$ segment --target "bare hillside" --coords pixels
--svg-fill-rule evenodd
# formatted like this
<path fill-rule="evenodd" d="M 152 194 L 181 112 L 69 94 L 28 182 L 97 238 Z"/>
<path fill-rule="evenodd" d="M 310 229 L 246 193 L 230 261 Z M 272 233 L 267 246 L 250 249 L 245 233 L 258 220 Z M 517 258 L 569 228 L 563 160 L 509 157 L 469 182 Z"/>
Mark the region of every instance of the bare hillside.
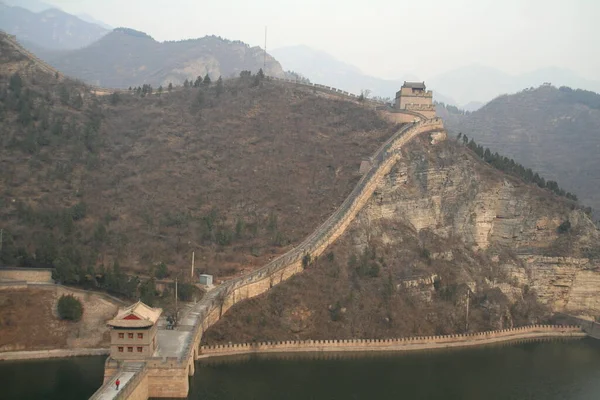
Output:
<path fill-rule="evenodd" d="M 547 321 L 555 311 L 594 316 L 600 315 L 600 233 L 585 213 L 576 209 L 574 202 L 502 173 L 483 162 L 471 151 L 453 141 L 432 145 L 427 138 L 422 138 L 403 148 L 402 158 L 378 186 L 369 203 L 363 208 L 342 237 L 304 271 L 260 296 L 235 305 L 202 338 L 207 343 L 248 343 L 259 341 L 384 338 L 447 334 L 502 329 Z"/>
<path fill-rule="evenodd" d="M 500 96 L 475 112 L 464 115 L 449 112 L 441 106 L 438 111 L 442 113 L 447 127 L 455 133 L 461 132 L 478 143 L 511 158 L 547 178 L 557 181 L 561 187 L 576 194 L 582 202 L 596 210 L 600 209 L 600 159 L 597 155 L 600 148 L 600 95 L 589 91 L 571 89 L 567 87 L 556 88 L 551 86 L 542 86 L 535 89 L 525 90 L 515 94 Z"/>
<path fill-rule="evenodd" d="M 93 96 L 85 86 L 69 81 L 58 81 L 42 72 L 18 74 L 23 63 L 4 59 L 0 87 L 2 128 L 1 143 L 1 217 L 4 230 L 3 263 L 13 265 L 60 267 L 65 281 L 94 283 L 94 276 L 118 261 L 122 269 L 149 276 L 153 266 L 164 261 L 172 272 L 188 265 L 192 251 L 196 251 L 196 264 L 199 270 L 215 274 L 219 278 L 258 266 L 294 245 L 326 218 L 343 200 L 358 179 L 358 169 L 362 158 L 369 155 L 397 129 L 358 104 L 327 98 L 298 89 L 291 89 L 253 77 L 187 89 L 138 96 L 131 93 L 100 97 Z"/>

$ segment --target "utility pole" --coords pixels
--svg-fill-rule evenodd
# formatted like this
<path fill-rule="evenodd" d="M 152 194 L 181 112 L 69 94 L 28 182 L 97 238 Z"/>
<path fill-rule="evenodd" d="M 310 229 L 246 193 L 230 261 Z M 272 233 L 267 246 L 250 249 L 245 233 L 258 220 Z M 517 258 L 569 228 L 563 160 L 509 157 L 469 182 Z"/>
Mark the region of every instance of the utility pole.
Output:
<path fill-rule="evenodd" d="M 175 281 L 175 318 L 177 324 L 178 322 L 178 279 L 176 276 Z"/>
<path fill-rule="evenodd" d="M 467 289 L 467 293 L 466 310 L 466 326 L 465 331 L 468 331 L 469 317 L 469 309 L 470 293 L 470 289 Z"/>
<path fill-rule="evenodd" d="M 0 255 L 2 251 L 3 241 L 3 229 L 0 229 Z"/>
<path fill-rule="evenodd" d="M 194 276 L 194 260 L 195 252 L 192 252 L 192 257 L 191 272 L 191 276 L 193 282 Z"/>
<path fill-rule="evenodd" d="M 266 65 L 267 47 L 267 26 L 265 26 L 265 38 L 264 55 L 264 59 L 263 72 L 266 73 Z"/>

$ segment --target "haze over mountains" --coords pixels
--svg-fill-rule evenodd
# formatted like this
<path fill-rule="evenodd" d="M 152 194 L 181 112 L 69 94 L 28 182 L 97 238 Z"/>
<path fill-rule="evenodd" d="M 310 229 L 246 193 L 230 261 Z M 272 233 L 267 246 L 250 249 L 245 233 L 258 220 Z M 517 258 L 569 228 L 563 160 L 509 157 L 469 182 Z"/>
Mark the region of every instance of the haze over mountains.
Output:
<path fill-rule="evenodd" d="M 183 81 L 181 69 L 189 69 L 189 64 L 202 64 L 203 66 L 190 68 L 194 71 L 211 69 L 211 60 L 197 60 L 199 49 L 195 49 L 191 61 L 167 51 L 165 60 L 169 65 L 163 68 L 155 63 L 147 64 L 148 58 L 138 65 L 125 66 L 131 72 L 125 73 L 121 72 L 123 55 L 121 51 L 133 43 L 115 43 L 114 38 L 100 44 L 93 49 L 67 55 L 55 51 L 79 49 L 90 45 L 109 33 L 111 27 L 89 15 L 74 16 L 59 10 L 51 4 L 35 0 L 4 0 L 5 5 L 1 3 L 0 28 L 14 35 L 28 48 L 42 58 L 69 74 L 85 80 L 89 83 L 119 87 L 148 83 L 158 85 L 172 78 L 168 73 L 175 71 L 174 83 Z M 563 68 L 545 67 L 524 74 L 512 75 L 491 67 L 475 64 L 468 65 L 448 71 L 433 77 L 427 77 L 405 71 L 398 71 L 398 79 L 384 79 L 363 73 L 359 68 L 337 59 L 326 52 L 317 50 L 307 46 L 301 45 L 278 48 L 269 52 L 283 68 L 273 65 L 273 75 L 282 76 L 282 70 L 293 70 L 315 82 L 357 93 L 367 89 L 374 96 L 392 99 L 404 80 L 426 81 L 427 86 L 434 91 L 434 100 L 459 107 L 468 111 L 474 111 L 497 96 L 550 82 L 554 85 L 600 91 L 600 82 L 583 78 L 574 72 Z M 121 50 L 116 52 L 121 59 L 111 60 L 120 66 L 109 67 L 110 71 L 118 68 L 123 79 L 107 80 L 103 73 L 96 70 L 97 51 L 106 51 L 106 44 L 115 45 Z M 228 67 L 220 66 L 214 76 L 222 70 L 228 71 Z M 171 58 L 176 58 L 178 65 L 172 66 Z M 249 69 L 257 69 L 251 61 Z M 142 48 L 150 43 L 138 43 Z M 242 58 L 253 57 L 245 54 Z M 91 60 L 87 66 L 87 59 Z"/>
<path fill-rule="evenodd" d="M 462 108 L 468 111 L 472 111 L 477 108 L 477 104 L 468 106 L 470 102 L 478 102 L 482 105 L 503 94 L 512 94 L 527 88 L 537 87 L 547 82 L 557 86 L 568 86 L 575 89 L 585 89 L 600 92 L 600 82 L 585 79 L 574 72 L 566 69 L 551 67 L 544 68 L 518 75 L 511 75 L 491 67 L 474 64 L 446 72 L 431 79 L 427 82 L 430 87 L 443 93 L 447 93 Z"/>
<path fill-rule="evenodd" d="M 597 216 L 600 209 L 600 137 L 600 95 L 589 91 L 575 90 L 565 87 L 542 86 L 532 90 L 525 90 L 515 94 L 498 97 L 479 110 L 469 114 L 458 114 L 439 106 L 437 112 L 444 120 L 447 128 L 455 134 L 461 132 L 493 152 L 498 152 L 532 169 L 548 179 L 557 181 L 561 187 L 576 194 L 582 203 L 593 208 Z"/>
<path fill-rule="evenodd" d="M 550 67 L 514 76 L 493 68 L 474 64 L 455 69 L 429 79 L 399 71 L 400 79 L 383 79 L 364 74 L 356 67 L 338 60 L 330 54 L 301 45 L 275 49 L 270 52 L 281 63 L 285 70 L 292 70 L 301 74 L 315 82 L 358 93 L 362 90 L 369 89 L 372 95 L 392 98 L 405 80 L 425 81 L 428 88 L 433 90 L 435 101 L 457 106 L 468 111 L 474 111 L 499 95 L 517 92 L 525 88 L 536 87 L 546 82 L 550 82 L 558 86 L 563 86 L 600 91 L 600 82 L 584 79 L 572 71 Z"/>
<path fill-rule="evenodd" d="M 558 182 L 596 210 L 600 209 L 600 193 L 595 192 L 596 172 L 600 167 L 594 160 L 598 144 L 594 135 L 600 122 L 595 119 L 598 110 L 571 97 L 567 100 L 566 93 L 545 87 L 532 91 L 518 91 L 550 82 L 554 85 L 600 91 L 600 82 L 586 79 L 569 70 L 549 67 L 518 75 L 511 75 L 494 68 L 473 64 L 446 72 L 426 81 L 428 88 L 434 90 L 434 100 L 472 111 L 502 94 L 520 92 L 513 96 L 503 96 L 493 101 L 479 112 L 470 115 L 444 114 L 450 128 L 476 138 L 483 145 L 507 155 Z M 38 12 L 1 4 L 0 28 L 14 34 L 34 52 L 64 73 L 95 85 L 117 88 L 125 88 L 149 83 L 155 86 L 181 83 L 185 80 L 208 74 L 213 78 L 237 76 L 243 70 L 256 71 L 263 66 L 265 52 L 259 47 L 251 47 L 240 41 L 232 41 L 213 36 L 175 42 L 159 42 L 144 33 L 124 28 L 109 31 L 101 26 L 55 9 L 46 9 L 52 5 L 33 0 L 18 3 Z M 373 77 L 325 52 L 305 46 L 291 46 L 273 50 L 267 60 L 265 73 L 283 78 L 285 70 L 292 70 L 315 82 L 357 93 L 368 89 L 372 95 L 392 99 L 404 80 L 424 80 L 420 77 L 399 72 L 400 80 Z"/>
<path fill-rule="evenodd" d="M 81 48 L 89 45 L 107 34 L 109 30 L 94 23 L 87 22 L 77 17 L 54 8 L 48 9 L 38 12 L 34 12 L 21 7 L 15 7 L 0 3 L 0 29 L 16 36 L 19 41 L 34 51 L 55 50 L 69 50 Z"/>
<path fill-rule="evenodd" d="M 124 88 L 146 84 L 167 86 L 170 82 L 174 85 L 183 84 L 184 81 L 208 74 L 212 78 L 238 76 L 242 70 L 257 72 L 262 67 L 266 74 L 283 78 L 284 73 L 279 63 L 273 58 L 265 54 L 263 50 L 257 47 L 251 47 L 241 41 L 232 41 L 214 36 L 207 36 L 203 38 L 173 42 L 158 42 L 145 33 L 119 27 L 88 47 L 63 54 L 48 55 L 46 60 L 60 71 L 94 85 L 116 88 Z"/>

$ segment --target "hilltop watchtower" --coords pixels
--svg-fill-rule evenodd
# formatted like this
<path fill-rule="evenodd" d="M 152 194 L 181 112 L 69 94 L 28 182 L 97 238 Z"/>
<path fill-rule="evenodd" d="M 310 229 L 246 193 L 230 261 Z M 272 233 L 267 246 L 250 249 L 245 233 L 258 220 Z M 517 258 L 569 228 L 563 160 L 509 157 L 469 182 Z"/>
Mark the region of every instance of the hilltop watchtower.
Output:
<path fill-rule="evenodd" d="M 110 351 L 110 357 L 116 360 L 138 360 L 152 357 L 157 347 L 156 337 L 157 331 L 157 321 L 162 313 L 162 309 L 150 307 L 139 301 L 128 307 L 120 309 L 116 316 L 107 322 L 111 329 L 110 334 L 111 338 Z"/>
<path fill-rule="evenodd" d="M 429 119 L 435 117 L 435 108 L 433 104 L 432 91 L 427 91 L 424 82 L 409 82 L 405 81 L 400 90 L 396 94 L 395 103 L 394 105 L 397 110 L 417 113 Z"/>

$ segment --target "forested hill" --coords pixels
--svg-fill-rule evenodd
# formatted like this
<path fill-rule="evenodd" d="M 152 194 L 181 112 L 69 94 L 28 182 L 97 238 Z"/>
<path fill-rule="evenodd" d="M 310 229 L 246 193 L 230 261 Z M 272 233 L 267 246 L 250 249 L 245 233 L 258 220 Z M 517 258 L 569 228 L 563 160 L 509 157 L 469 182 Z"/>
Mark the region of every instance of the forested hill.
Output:
<path fill-rule="evenodd" d="M 471 113 L 460 113 L 455 110 L 438 106 L 438 112 L 445 120 L 446 126 L 456 134 L 461 132 L 493 152 L 498 152 L 556 182 L 565 190 L 576 194 L 582 203 L 593 208 L 597 216 L 600 209 L 600 128 L 600 95 L 593 92 L 582 90 L 575 90 L 565 87 L 542 86 L 534 89 L 528 89 L 515 94 L 498 97 L 479 110 Z"/>
<path fill-rule="evenodd" d="M 224 78 L 238 75 L 243 69 L 256 72 L 262 67 L 267 75 L 283 77 L 284 73 L 280 64 L 267 54 L 265 67 L 265 55 L 263 50 L 258 47 L 251 47 L 241 41 L 233 41 L 214 36 L 208 36 L 197 39 L 172 42 L 158 42 L 145 33 L 126 28 L 118 28 L 88 47 L 62 54 L 44 55 L 48 62 L 67 75 L 78 78 L 87 83 L 99 86 L 115 88 L 125 88 L 150 84 L 155 87 L 181 84 L 187 79 L 191 79 L 208 74 L 215 81 L 220 75 Z"/>
<path fill-rule="evenodd" d="M 92 96 L 89 88 L 50 71 L 46 72 L 23 52 L 18 50 L 5 34 L 0 36 L 0 226 L 3 230 L 3 244 L 0 254 L 0 264 L 25 267 L 55 267 L 61 282 L 88 285 L 136 298 L 130 286 L 113 288 L 95 278 L 108 270 L 152 277 L 155 266 L 166 264 L 172 276 L 189 265 L 189 256 L 195 250 L 197 270 L 215 275 L 220 280 L 260 266 L 297 244 L 331 214 L 351 192 L 357 180 L 361 159 L 370 155 L 398 129 L 359 104 L 321 97 L 301 88 L 296 89 L 252 76 L 229 80 L 205 81 L 198 87 L 166 89 L 162 92 L 131 92 L 102 96 Z"/>

